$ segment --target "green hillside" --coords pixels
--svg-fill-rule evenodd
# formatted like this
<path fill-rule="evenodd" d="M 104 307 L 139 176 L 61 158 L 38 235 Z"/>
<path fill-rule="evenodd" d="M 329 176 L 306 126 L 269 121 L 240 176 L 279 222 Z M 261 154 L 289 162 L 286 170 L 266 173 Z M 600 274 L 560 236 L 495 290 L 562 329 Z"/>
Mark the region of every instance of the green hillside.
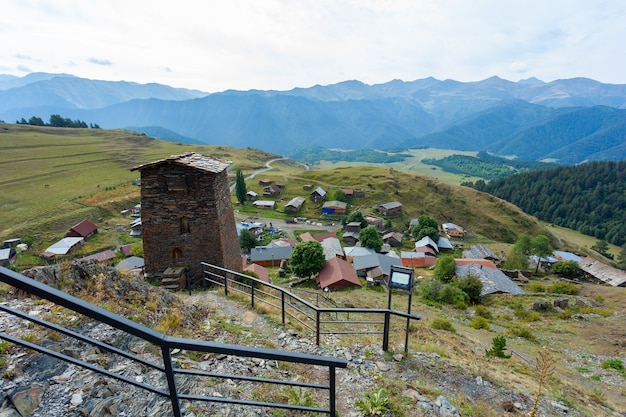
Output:
<path fill-rule="evenodd" d="M 138 174 L 129 170 L 133 166 L 189 151 L 203 153 L 233 161 L 235 166 L 248 173 L 264 166 L 265 161 L 277 156 L 250 148 L 239 149 L 217 146 L 200 146 L 156 140 L 130 131 L 118 130 L 57 128 L 0 123 L 0 159 L 2 167 L 0 202 L 0 238 L 5 239 L 21 234 L 38 234 L 45 235 L 64 230 L 86 217 L 95 220 L 107 216 L 107 211 L 139 198 L 139 190 L 132 182 L 138 178 Z"/>

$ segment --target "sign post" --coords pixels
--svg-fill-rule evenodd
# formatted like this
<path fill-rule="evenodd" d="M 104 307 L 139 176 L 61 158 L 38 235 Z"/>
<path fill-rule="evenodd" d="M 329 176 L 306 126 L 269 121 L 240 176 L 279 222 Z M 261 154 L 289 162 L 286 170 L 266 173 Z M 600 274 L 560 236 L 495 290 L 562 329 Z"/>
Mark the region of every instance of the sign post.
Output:
<path fill-rule="evenodd" d="M 408 268 L 395 265 L 392 264 L 388 284 L 388 311 L 385 316 L 383 346 L 383 350 L 387 352 L 388 348 L 390 325 L 390 315 L 389 311 L 391 311 L 393 289 L 401 289 L 409 292 L 407 314 L 411 313 L 412 296 L 414 280 L 414 271 L 412 268 Z M 405 337 L 405 353 L 408 353 L 408 340 L 409 334 L 410 318 L 407 317 Z"/>

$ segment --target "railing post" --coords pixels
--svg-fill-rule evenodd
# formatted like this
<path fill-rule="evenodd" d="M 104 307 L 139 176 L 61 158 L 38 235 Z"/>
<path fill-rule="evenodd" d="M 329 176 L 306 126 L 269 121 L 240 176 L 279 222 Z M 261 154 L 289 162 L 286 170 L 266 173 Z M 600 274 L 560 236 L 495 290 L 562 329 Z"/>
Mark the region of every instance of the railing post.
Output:
<path fill-rule="evenodd" d="M 285 323 L 285 291 L 281 291 L 281 308 L 282 324 L 284 327 Z"/>
<path fill-rule="evenodd" d="M 329 406 L 330 416 L 332 417 L 336 417 L 336 391 L 335 382 L 336 370 L 334 366 L 329 366 L 329 378 L 330 396 L 329 400 L 330 402 Z"/>
<path fill-rule="evenodd" d="M 223 275 L 224 281 L 224 288 L 225 296 L 228 296 L 228 279 L 227 272 L 224 271 Z"/>
<path fill-rule="evenodd" d="M 173 370 L 171 354 L 168 346 L 162 341 L 161 347 L 163 359 L 164 367 L 169 389 L 170 394 L 169 396 L 171 401 L 173 413 L 173 417 L 182 417 L 182 415 L 176 386 L 174 372 Z"/>
<path fill-rule="evenodd" d="M 384 321 L 383 340 L 383 344 L 382 348 L 384 352 L 388 351 L 389 340 L 390 322 L 390 312 L 388 309 L 385 313 Z"/>
<path fill-rule="evenodd" d="M 320 344 L 320 317 L 321 313 L 319 309 L 316 309 L 316 343 L 318 347 Z"/>
<path fill-rule="evenodd" d="M 251 281 L 251 307 L 253 308 L 255 307 L 254 300 L 254 290 L 255 288 L 254 283 L 255 282 Z"/>

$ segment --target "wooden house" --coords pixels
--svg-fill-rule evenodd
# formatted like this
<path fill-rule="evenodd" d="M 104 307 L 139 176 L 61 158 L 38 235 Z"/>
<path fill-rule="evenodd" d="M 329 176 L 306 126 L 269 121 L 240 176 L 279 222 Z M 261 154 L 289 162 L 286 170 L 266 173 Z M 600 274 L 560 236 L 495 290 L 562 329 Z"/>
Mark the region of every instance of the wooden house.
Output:
<path fill-rule="evenodd" d="M 401 215 L 403 211 L 403 204 L 397 201 L 392 201 L 394 202 L 389 202 L 380 204 L 376 207 L 377 212 L 382 215 L 386 216 L 390 216 Z"/>

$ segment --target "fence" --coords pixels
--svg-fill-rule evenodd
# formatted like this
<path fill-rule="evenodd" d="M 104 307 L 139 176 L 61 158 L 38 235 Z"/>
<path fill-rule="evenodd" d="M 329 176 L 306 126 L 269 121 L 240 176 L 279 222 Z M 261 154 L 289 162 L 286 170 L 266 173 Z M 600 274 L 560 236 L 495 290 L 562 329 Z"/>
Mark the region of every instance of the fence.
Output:
<path fill-rule="evenodd" d="M 336 416 L 336 381 L 336 368 L 346 368 L 347 361 L 335 358 L 248 347 L 172 337 L 167 336 L 53 288 L 0 266 L 0 281 L 29 294 L 45 299 L 98 322 L 103 323 L 158 347 L 161 363 L 151 362 L 133 353 L 102 341 L 81 334 L 68 328 L 60 326 L 11 308 L 4 304 L 0 304 L 0 311 L 29 321 L 37 325 L 57 332 L 82 343 L 86 343 L 112 355 L 117 355 L 139 364 L 143 367 L 158 371 L 164 376 L 160 384 L 153 384 L 142 382 L 94 364 L 86 362 L 4 332 L 0 332 L 0 338 L 114 379 L 134 386 L 138 388 L 170 399 L 172 409 L 171 416 L 182 417 L 180 400 L 221 403 L 315 412 Z M 328 372 L 328 378 L 324 377 L 325 383 L 305 382 L 295 380 L 303 375 L 296 375 L 293 380 L 245 375 L 229 375 L 195 369 L 184 369 L 175 367 L 172 357 L 173 349 L 184 349 L 188 351 L 228 355 L 315 366 Z M 181 384 L 181 378 L 190 377 L 228 379 L 257 385 L 276 387 L 289 387 L 327 393 L 328 399 L 328 407 L 306 406 L 266 401 L 254 401 L 243 398 L 234 398 L 215 396 L 206 396 L 182 391 L 176 386 Z"/>
<path fill-rule="evenodd" d="M 301 327 L 315 336 L 316 344 L 320 346 L 321 336 L 327 334 L 340 334 L 381 335 L 383 339 L 383 349 L 387 350 L 390 328 L 390 316 L 396 316 L 411 320 L 419 320 L 420 316 L 388 309 L 348 308 L 321 308 L 282 288 L 247 275 L 239 273 L 214 265 L 202 263 L 204 281 L 224 288 L 224 292 L 227 296 L 230 291 L 249 297 L 252 307 L 262 304 L 280 312 L 282 324 L 286 324 L 288 318 L 298 323 Z M 405 339 L 408 346 L 408 325 Z"/>

